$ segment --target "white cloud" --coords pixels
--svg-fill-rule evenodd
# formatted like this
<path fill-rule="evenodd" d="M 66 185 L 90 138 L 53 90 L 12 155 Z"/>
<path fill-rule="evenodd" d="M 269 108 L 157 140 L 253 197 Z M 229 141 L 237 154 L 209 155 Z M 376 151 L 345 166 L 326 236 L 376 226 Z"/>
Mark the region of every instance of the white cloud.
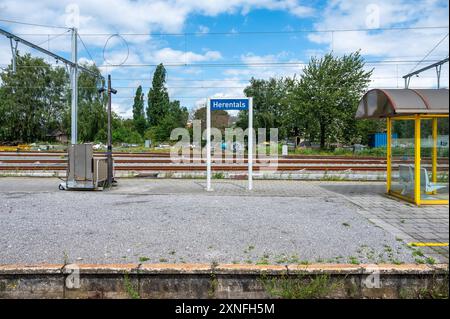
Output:
<path fill-rule="evenodd" d="M 384 65 L 368 65 L 366 69 L 375 68 L 371 86 L 384 87 L 404 87 L 402 76 L 410 71 L 415 66 L 415 62 L 420 60 L 448 33 L 448 29 L 388 30 L 374 30 L 354 32 L 336 32 L 332 34 L 328 32 L 310 33 L 307 38 L 314 43 L 326 46 L 324 53 L 332 50 L 334 54 L 341 55 L 360 50 L 366 60 L 413 61 L 407 64 L 403 63 Z M 398 27 L 443 26 L 448 25 L 448 2 L 437 0 L 420 1 L 358 0 L 335 0 L 329 2 L 315 25 L 316 30 L 389 28 Z M 433 87 L 437 84 L 434 69 L 414 79 L 410 83 L 416 87 Z M 442 59 L 448 56 L 449 37 L 427 58 L 434 60 Z M 448 86 L 448 63 L 442 67 L 442 84 Z M 424 67 L 427 63 L 423 63 L 417 67 Z"/>
<path fill-rule="evenodd" d="M 193 14 L 201 14 L 211 16 L 215 16 L 222 13 L 239 13 L 246 14 L 249 10 L 256 9 L 281 10 L 287 11 L 296 16 L 304 16 L 309 15 L 314 11 L 309 7 L 301 4 L 296 0 L 170 0 L 166 1 L 160 0 L 111 0 L 107 2 L 99 0 L 63 0 L 59 1 L 45 0 L 29 2 L 25 5 L 21 2 L 14 0 L 2 0 L 1 9 L 2 17 L 42 24 L 60 25 L 72 27 L 74 23 L 79 23 L 79 28 L 81 33 L 137 32 L 141 33 L 159 30 L 170 32 L 181 31 L 187 18 Z M 13 26 L 14 31 L 36 31 L 36 27 L 18 26 Z"/>
<path fill-rule="evenodd" d="M 133 114 L 132 113 L 132 107 L 131 109 L 128 105 L 129 103 L 124 104 L 116 103 L 111 103 L 111 108 L 113 112 L 124 118 L 132 118 Z"/>
<path fill-rule="evenodd" d="M 336 0 L 330 2 L 325 9 L 319 22 L 314 25 L 317 30 L 348 29 L 367 29 L 378 28 L 426 26 L 443 26 L 448 25 L 448 2 L 431 0 L 427 1 L 397 1 L 393 2 L 388 0 Z M 321 33 L 310 33 L 309 38 L 313 43 L 325 44 L 337 54 L 349 53 L 361 49 L 362 54 L 367 55 L 393 57 L 405 56 L 414 57 L 422 57 L 447 33 L 449 29 L 437 29 L 425 30 L 392 30 L 372 31 Z M 448 53 L 448 39 L 433 54 L 444 56 Z M 447 8 L 442 8 L 444 4 Z M 373 8 L 378 8 L 374 12 Z"/>
<path fill-rule="evenodd" d="M 215 61 L 220 59 L 223 57 L 219 51 L 208 51 L 203 54 L 195 53 L 190 51 L 186 52 L 166 47 L 158 50 L 154 52 L 147 57 L 148 61 L 151 61 L 155 63 L 162 63 L 166 64 L 175 63 L 190 63 L 210 61 Z"/>

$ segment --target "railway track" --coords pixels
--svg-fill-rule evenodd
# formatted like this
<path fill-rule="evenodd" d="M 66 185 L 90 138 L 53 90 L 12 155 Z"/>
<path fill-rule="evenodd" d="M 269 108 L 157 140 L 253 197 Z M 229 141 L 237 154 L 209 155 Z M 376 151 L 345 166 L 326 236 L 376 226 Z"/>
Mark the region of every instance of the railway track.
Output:
<path fill-rule="evenodd" d="M 386 159 L 378 157 L 364 157 L 301 155 L 291 155 L 276 159 L 277 171 L 364 171 L 381 172 L 386 170 Z M 204 159 L 196 158 L 184 158 L 184 162 L 178 163 L 171 162 L 170 153 L 113 153 L 115 170 L 120 171 L 202 171 L 206 170 L 206 164 Z M 59 152 L 0 152 L 0 171 L 62 171 L 67 169 L 67 154 Z M 247 171 L 247 160 L 225 162 L 223 158 L 213 158 L 213 171 Z M 254 164 L 254 171 L 263 171 L 269 169 L 268 165 L 270 158 L 256 158 Z M 448 171 L 448 158 L 439 158 L 438 171 Z M 413 164 L 413 160 L 406 161 L 399 158 L 393 158 L 393 168 L 402 163 L 408 163 Z M 425 157 L 421 162 L 426 165 L 431 165 L 431 159 Z M 101 152 L 96 152 L 95 156 L 106 156 Z"/>

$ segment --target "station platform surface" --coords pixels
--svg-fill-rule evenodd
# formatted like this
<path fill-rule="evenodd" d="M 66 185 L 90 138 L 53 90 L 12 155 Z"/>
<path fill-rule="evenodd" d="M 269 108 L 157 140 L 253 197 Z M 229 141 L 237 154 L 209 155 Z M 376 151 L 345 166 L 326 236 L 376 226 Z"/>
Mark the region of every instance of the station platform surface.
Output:
<path fill-rule="evenodd" d="M 0 264 L 59 263 L 63 262 L 88 263 L 209 263 L 270 264 L 345 263 L 448 263 L 449 215 L 447 206 L 435 206 L 419 207 L 386 197 L 384 183 L 374 182 L 289 181 L 254 181 L 254 190 L 248 192 L 246 180 L 213 180 L 213 192 L 205 192 L 206 181 L 202 179 L 118 179 L 118 186 L 109 191 L 59 191 L 57 178 L 18 178 L 2 177 L 0 184 Z"/>

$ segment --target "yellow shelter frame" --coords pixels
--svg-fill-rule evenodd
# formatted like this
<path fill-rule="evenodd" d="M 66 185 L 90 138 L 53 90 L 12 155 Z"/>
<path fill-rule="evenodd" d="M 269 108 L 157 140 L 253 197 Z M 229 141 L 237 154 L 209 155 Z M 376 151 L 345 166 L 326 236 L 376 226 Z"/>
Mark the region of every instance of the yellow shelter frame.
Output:
<path fill-rule="evenodd" d="M 388 194 L 394 197 L 410 202 L 419 206 L 422 205 L 448 205 L 450 201 L 441 199 L 422 199 L 420 190 L 421 184 L 421 176 L 420 172 L 421 162 L 421 120 L 432 120 L 432 136 L 433 140 L 432 159 L 432 181 L 437 183 L 437 173 L 438 155 L 437 151 L 438 129 L 438 118 L 448 118 L 449 114 L 414 114 L 416 115 L 396 116 L 389 116 L 386 118 L 387 126 L 387 184 L 386 189 Z M 414 198 L 411 198 L 404 196 L 399 192 L 392 189 L 392 123 L 396 120 L 413 120 L 415 124 L 414 135 Z"/>

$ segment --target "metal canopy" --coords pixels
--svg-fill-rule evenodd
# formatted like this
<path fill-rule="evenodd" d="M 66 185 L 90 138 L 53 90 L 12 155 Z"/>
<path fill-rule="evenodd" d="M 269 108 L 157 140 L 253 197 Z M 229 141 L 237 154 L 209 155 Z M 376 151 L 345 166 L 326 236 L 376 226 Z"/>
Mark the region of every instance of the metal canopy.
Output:
<path fill-rule="evenodd" d="M 382 118 L 404 115 L 425 114 L 449 114 L 449 93 L 448 89 L 374 89 L 367 92 L 360 101 L 356 114 L 357 119 Z"/>

